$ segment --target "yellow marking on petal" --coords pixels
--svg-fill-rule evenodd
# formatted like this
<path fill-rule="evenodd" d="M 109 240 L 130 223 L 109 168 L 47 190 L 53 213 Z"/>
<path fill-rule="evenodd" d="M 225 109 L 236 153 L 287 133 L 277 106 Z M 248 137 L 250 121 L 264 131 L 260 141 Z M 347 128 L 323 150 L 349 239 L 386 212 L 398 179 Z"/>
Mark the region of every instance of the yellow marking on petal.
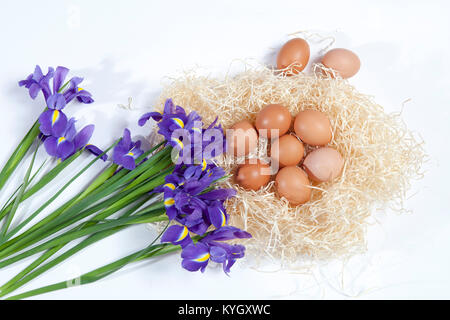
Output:
<path fill-rule="evenodd" d="M 81 91 L 84 90 L 83 88 L 79 87 L 78 90 L 79 93 Z"/>
<path fill-rule="evenodd" d="M 208 253 L 205 254 L 199 258 L 195 259 L 193 260 L 197 262 L 202 262 L 206 261 L 210 258 L 210 254 Z"/>
<path fill-rule="evenodd" d="M 65 137 L 61 137 L 59 138 L 58 139 L 58 144 L 59 144 L 67 139 Z"/>
<path fill-rule="evenodd" d="M 177 118 L 173 118 L 172 120 L 181 128 L 184 128 L 184 123 L 181 119 Z"/>
<path fill-rule="evenodd" d="M 176 190 L 174 189 L 176 188 L 174 184 L 170 183 L 168 183 L 163 186 L 166 187 L 167 187 L 172 190 Z"/>
<path fill-rule="evenodd" d="M 202 133 L 202 130 L 199 128 L 193 127 L 192 130 L 197 132 Z"/>
<path fill-rule="evenodd" d="M 132 156 L 133 158 L 134 154 L 134 153 L 130 151 L 130 152 L 125 155 Z"/>
<path fill-rule="evenodd" d="M 224 212 L 220 209 L 218 210 L 220 211 L 222 218 L 222 222 L 221 227 L 225 226 L 226 222 L 226 216 Z"/>
<path fill-rule="evenodd" d="M 203 159 L 202 167 L 202 171 L 204 171 L 206 169 L 207 165 L 207 163 L 205 159 Z"/>
<path fill-rule="evenodd" d="M 169 206 L 169 207 L 173 205 L 174 205 L 175 201 L 173 198 L 169 198 L 165 200 L 164 203 L 165 206 Z"/>
<path fill-rule="evenodd" d="M 188 230 L 186 226 L 185 225 L 182 233 L 179 238 L 174 242 L 177 242 L 182 241 L 184 239 L 188 236 Z"/>
<path fill-rule="evenodd" d="M 180 147 L 182 150 L 184 147 L 184 145 L 182 141 L 176 138 L 172 138 L 172 141 L 176 142 Z"/>
<path fill-rule="evenodd" d="M 58 120 L 60 112 L 58 111 L 60 110 L 55 110 L 53 111 L 52 120 L 52 125 Z"/>

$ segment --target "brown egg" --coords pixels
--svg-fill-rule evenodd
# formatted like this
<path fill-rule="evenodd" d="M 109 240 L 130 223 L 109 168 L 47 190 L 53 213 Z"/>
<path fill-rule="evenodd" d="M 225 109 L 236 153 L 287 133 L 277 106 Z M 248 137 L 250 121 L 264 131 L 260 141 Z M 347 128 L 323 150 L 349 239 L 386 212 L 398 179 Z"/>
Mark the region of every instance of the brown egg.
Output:
<path fill-rule="evenodd" d="M 304 160 L 303 165 L 311 180 L 318 182 L 323 182 L 330 181 L 337 177 L 341 174 L 344 163 L 344 161 L 340 153 L 336 150 L 332 148 L 328 147 L 324 147 L 315 150 L 308 154 Z"/>
<path fill-rule="evenodd" d="M 322 64 L 326 67 L 335 70 L 343 79 L 349 78 L 355 75 L 359 70 L 361 65 L 360 60 L 356 54 L 351 51 L 347 49 L 341 48 L 337 48 L 331 50 L 326 53 L 322 59 Z"/>
<path fill-rule="evenodd" d="M 291 66 L 286 74 L 297 74 L 301 72 L 305 68 L 308 63 L 310 56 L 310 48 L 308 43 L 304 39 L 298 38 L 294 38 L 285 43 L 280 50 L 277 57 L 277 68 L 281 70 Z"/>
<path fill-rule="evenodd" d="M 251 163 L 248 161 L 240 166 L 236 174 L 236 181 L 239 185 L 245 189 L 250 190 L 258 190 L 262 187 L 268 184 L 271 178 L 271 170 L 270 166 L 258 160 L 256 164 Z"/>
<path fill-rule="evenodd" d="M 273 162 L 279 163 L 280 167 L 289 166 L 295 166 L 300 162 L 303 157 L 304 153 L 304 147 L 302 142 L 296 137 L 290 134 L 286 134 L 273 142 L 271 146 L 271 157 Z"/>
<path fill-rule="evenodd" d="M 310 145 L 317 146 L 325 145 L 331 141 L 332 137 L 332 131 L 331 124 L 327 116 L 323 113 L 319 111 L 313 110 L 306 110 L 299 112 L 295 119 L 294 127 L 295 132 L 300 139 L 305 143 Z"/>
<path fill-rule="evenodd" d="M 289 166 L 281 169 L 278 173 L 276 177 L 275 183 L 279 196 L 287 199 L 290 203 L 295 205 L 302 204 L 308 201 L 311 196 L 311 192 L 310 183 L 308 179 L 307 175 L 303 170 L 298 167 L 294 166 Z"/>
<path fill-rule="evenodd" d="M 239 157 L 247 155 L 252 152 L 257 148 L 258 142 L 258 136 L 257 132 L 252 124 L 248 120 L 244 120 L 235 124 L 226 132 L 227 138 L 227 153 L 235 156 Z"/>
<path fill-rule="evenodd" d="M 277 104 L 270 104 L 265 107 L 261 110 L 257 116 L 255 123 L 256 128 L 258 131 L 260 136 L 270 138 L 275 138 L 284 135 L 289 129 L 291 125 L 292 120 L 292 116 L 287 108 L 281 105 Z M 278 134 L 271 132 L 272 128 L 278 130 Z M 262 129 L 266 129 L 266 131 L 261 131 Z"/>

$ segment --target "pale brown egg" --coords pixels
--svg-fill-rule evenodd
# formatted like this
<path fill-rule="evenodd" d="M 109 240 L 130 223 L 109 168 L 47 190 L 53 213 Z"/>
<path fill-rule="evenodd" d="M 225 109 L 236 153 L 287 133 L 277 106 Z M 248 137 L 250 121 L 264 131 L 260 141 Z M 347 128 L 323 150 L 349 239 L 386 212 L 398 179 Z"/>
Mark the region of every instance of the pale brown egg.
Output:
<path fill-rule="evenodd" d="M 250 163 L 248 161 L 240 166 L 237 171 L 235 179 L 238 184 L 245 189 L 250 190 L 258 190 L 262 187 L 268 184 L 271 178 L 271 170 L 270 166 L 258 160 L 256 164 Z"/>
<path fill-rule="evenodd" d="M 299 112 L 295 119 L 294 126 L 294 130 L 297 135 L 304 143 L 315 146 L 320 146 L 325 145 L 331 141 L 332 137 L 332 129 L 331 124 L 327 116 L 323 113 L 319 111 L 313 110 L 306 110 Z"/>
<path fill-rule="evenodd" d="M 341 48 L 337 48 L 331 50 L 326 53 L 322 59 L 322 64 L 326 67 L 335 70 L 343 79 L 349 78 L 355 75 L 359 71 L 361 63 L 359 57 L 353 52 L 347 49 Z"/>
<path fill-rule="evenodd" d="M 287 74 L 289 75 L 296 74 L 300 73 L 305 68 L 308 63 L 310 56 L 310 48 L 308 43 L 304 39 L 298 38 L 294 38 L 285 43 L 280 50 L 277 57 L 277 68 L 280 70 L 289 67 Z"/>
<path fill-rule="evenodd" d="M 290 134 L 286 134 L 273 142 L 271 146 L 271 156 L 272 162 L 278 163 L 280 167 L 289 166 L 295 166 L 300 162 L 303 157 L 304 153 L 304 147 L 302 142 L 296 137 Z"/>
<path fill-rule="evenodd" d="M 344 161 L 340 153 L 336 150 L 330 147 L 324 147 L 315 150 L 308 154 L 304 160 L 303 165 L 310 179 L 316 182 L 325 182 L 333 180 L 341 174 L 344 165 Z"/>
<path fill-rule="evenodd" d="M 292 120 L 292 116 L 287 108 L 281 105 L 277 104 L 271 104 L 264 107 L 259 113 L 256 118 L 255 125 L 260 137 L 275 138 L 284 135 L 289 129 L 291 125 Z M 276 132 L 272 133 L 271 130 L 279 130 Z"/>
<path fill-rule="evenodd" d="M 227 153 L 239 157 L 244 156 L 256 150 L 258 143 L 258 135 L 256 130 L 252 124 L 248 120 L 244 120 L 235 124 L 226 132 L 227 138 Z"/>
<path fill-rule="evenodd" d="M 311 194 L 310 182 L 309 181 L 306 173 L 300 168 L 296 166 L 289 166 L 281 169 L 278 173 L 276 177 L 275 183 L 279 196 L 287 199 L 291 204 L 296 205 L 302 204 L 310 200 Z"/>

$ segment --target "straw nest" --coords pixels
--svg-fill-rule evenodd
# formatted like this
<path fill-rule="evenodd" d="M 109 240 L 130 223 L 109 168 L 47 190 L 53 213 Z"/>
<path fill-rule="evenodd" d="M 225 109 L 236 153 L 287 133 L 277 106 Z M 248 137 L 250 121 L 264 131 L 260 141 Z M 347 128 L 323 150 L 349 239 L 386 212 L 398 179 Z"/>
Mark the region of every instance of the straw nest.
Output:
<path fill-rule="evenodd" d="M 327 114 L 333 126 L 333 139 L 329 145 L 339 151 L 345 160 L 343 174 L 332 182 L 314 184 L 311 201 L 295 208 L 277 196 L 273 181 L 265 188 L 256 192 L 245 191 L 230 179 L 224 184 L 237 190 L 237 196 L 227 202 L 227 211 L 232 217 L 231 224 L 243 228 L 252 234 L 254 238 L 244 241 L 249 254 L 273 258 L 285 265 L 297 264 L 301 261 L 314 261 L 326 259 L 348 257 L 366 250 L 366 230 L 371 212 L 377 207 L 393 206 L 400 210 L 411 179 L 419 176 L 420 167 L 424 157 L 423 147 L 406 128 L 399 114 L 388 114 L 369 96 L 360 93 L 345 80 L 328 78 L 315 74 L 303 74 L 287 77 L 264 67 L 248 69 L 234 76 L 227 76 L 221 79 L 201 76 L 192 71 L 179 78 L 171 79 L 162 92 L 156 108 L 161 109 L 165 99 L 170 98 L 187 110 L 196 110 L 207 124 L 217 117 L 225 129 L 242 119 L 255 120 L 257 114 L 266 104 L 279 103 L 289 108 L 293 116 L 303 109 L 315 109 Z M 224 157 L 220 164 L 231 174 L 236 170 L 236 160 Z"/>

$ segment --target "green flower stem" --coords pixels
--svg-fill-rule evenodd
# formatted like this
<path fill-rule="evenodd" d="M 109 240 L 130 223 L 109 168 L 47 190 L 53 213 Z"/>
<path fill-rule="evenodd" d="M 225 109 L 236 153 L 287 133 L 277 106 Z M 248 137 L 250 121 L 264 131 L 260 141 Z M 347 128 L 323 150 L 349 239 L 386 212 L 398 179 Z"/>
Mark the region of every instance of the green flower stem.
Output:
<path fill-rule="evenodd" d="M 71 225 L 80 220 L 106 207 L 103 205 L 105 204 L 109 205 L 104 211 L 94 217 L 93 220 L 101 220 L 107 217 L 131 203 L 144 194 L 146 194 L 158 186 L 164 183 L 165 177 L 172 169 L 168 169 L 159 173 L 161 168 L 158 165 L 150 169 L 154 172 L 159 174 L 131 189 L 123 190 L 115 196 L 101 203 L 99 207 L 95 207 L 89 208 L 84 212 L 75 216 L 71 216 L 67 219 L 63 221 L 59 221 L 58 223 L 53 222 L 54 226 L 59 228 L 62 223 L 64 226 Z M 55 233 L 53 228 L 51 233 Z"/>
<path fill-rule="evenodd" d="M 103 184 L 108 175 L 112 174 L 114 169 L 115 169 L 115 165 L 112 165 L 103 172 L 85 191 L 81 192 L 77 195 L 63 204 L 56 210 L 49 215 L 42 219 L 24 232 L 18 236 L 9 240 L 1 245 L 0 246 L 0 255 L 4 253 L 5 249 L 6 249 L 15 243 L 19 241 L 25 237 L 46 225 L 60 215 L 66 210 L 72 206 L 78 201 L 82 201 L 82 195 L 89 189 L 92 193 L 96 192 L 94 186 L 101 185 L 98 189 L 102 188 L 106 184 Z M 10 232 L 9 237 L 13 236 L 16 233 L 28 222 L 29 218 L 23 222 L 13 230 Z M 38 211 L 33 213 L 32 217 L 36 216 L 40 211 L 39 209 Z"/>
<path fill-rule="evenodd" d="M 3 292 L 7 289 L 26 276 L 28 276 L 21 281 L 21 286 L 29 281 L 75 254 L 84 248 L 98 241 L 122 230 L 129 226 L 125 225 L 108 230 L 92 235 L 50 262 L 39 268 L 34 271 L 33 270 L 47 260 L 58 251 L 66 245 L 64 244 L 49 250 L 31 264 L 24 269 L 13 278 L 0 287 L 0 293 Z M 126 211 L 121 217 L 128 217 L 134 213 L 149 200 L 146 196 L 145 198 Z M 34 273 L 28 275 L 31 271 Z M 20 286 L 16 286 L 17 289 Z"/>
<path fill-rule="evenodd" d="M 23 185 L 23 183 L 19 185 L 19 186 L 11 195 L 0 210 L 0 221 L 5 215 L 9 213 L 12 208 L 15 197 Z M 29 180 L 29 184 L 31 184 L 45 165 L 47 161 L 44 161 L 38 169 Z M 27 193 L 26 191 L 22 197 L 21 201 L 24 201 L 24 196 L 25 198 Z"/>
<path fill-rule="evenodd" d="M 74 218 L 63 223 L 57 223 L 51 222 L 46 225 L 47 229 L 37 235 L 35 234 L 28 235 L 29 241 L 24 243 L 25 239 L 23 239 L 3 250 L 0 255 L 2 259 L 18 252 L 43 239 L 68 226 L 72 225 L 76 222 L 107 206 L 110 206 L 95 217 L 96 220 L 101 220 L 107 217 L 128 205 L 132 203 L 141 196 L 152 190 L 156 187 L 164 183 L 165 176 L 171 171 L 165 170 L 157 175 L 156 177 L 148 182 L 144 182 L 142 186 L 137 186 L 130 190 L 126 190 L 125 194 L 121 193 L 104 201 L 97 206 L 90 208 L 78 215 Z M 0 262 L 0 268 L 20 260 L 33 254 L 41 251 L 45 249 L 45 243 L 41 245 L 11 258 Z M 43 226 L 39 231 L 40 231 L 45 228 Z M 152 169 L 156 171 L 157 167 Z"/>
<path fill-rule="evenodd" d="M 113 183 L 109 184 L 104 188 L 100 191 L 89 195 L 85 198 L 78 202 L 72 205 L 63 212 L 65 213 L 56 217 L 52 222 L 45 225 L 40 228 L 40 231 L 47 231 L 52 229 L 56 225 L 60 224 L 69 219 L 79 214 L 83 210 L 94 203 L 101 200 L 116 191 L 124 185 L 128 183 L 141 174 L 152 167 L 155 163 L 155 159 L 153 157 L 148 160 L 135 169 L 127 173 L 122 177 Z M 166 149 L 160 153 L 171 152 Z M 3 258 L 2 252 L 0 252 L 0 258 Z"/>
<path fill-rule="evenodd" d="M 72 205 L 77 197 L 75 197 L 65 203 L 56 210 L 49 215 L 42 219 L 36 224 L 31 227 L 24 232 L 17 236 L 0 245 L 0 256 L 4 253 L 6 249 L 33 233 L 34 231 L 38 230 L 40 226 L 46 225 L 46 223 L 54 219 Z"/>
<path fill-rule="evenodd" d="M 36 121 L 28 132 L 19 144 L 18 146 L 12 154 L 0 173 L 0 191 L 8 180 L 31 146 L 33 142 L 37 137 L 40 133 L 38 120 Z"/>
<path fill-rule="evenodd" d="M 13 278 L 2 286 L 0 289 L 0 297 L 9 293 L 18 288 L 20 286 L 15 286 L 16 283 L 30 272 L 41 264 L 46 260 L 49 258 L 59 250 L 59 247 L 55 247 L 47 251 L 36 260 L 24 269 Z"/>
<path fill-rule="evenodd" d="M 169 244 L 157 244 L 159 245 L 154 245 L 125 257 L 102 267 L 85 274 L 78 278 L 74 278 L 69 280 L 60 282 L 55 284 L 43 287 L 7 298 L 6 300 L 18 300 L 42 294 L 80 285 L 88 284 L 99 280 L 119 270 L 126 265 L 132 263 L 160 256 L 174 252 L 179 251 L 182 247 Z"/>
<path fill-rule="evenodd" d="M 8 229 L 12 221 L 20 203 L 24 193 L 30 181 L 30 178 L 39 145 L 36 148 L 25 175 L 21 186 L 13 203 L 11 210 L 8 214 L 0 232 L 0 238 L 2 242 L 6 237 L 6 235 L 8 231 Z"/>
<path fill-rule="evenodd" d="M 153 170 L 147 170 L 139 176 L 127 186 L 124 190 L 126 190 L 134 187 L 135 186 L 151 177 L 154 173 Z M 159 167 L 161 171 L 162 170 L 166 168 L 170 165 L 172 164 L 172 162 L 167 160 L 170 160 L 171 158 L 170 154 L 167 154 L 160 160 L 156 166 L 158 169 Z"/>
<path fill-rule="evenodd" d="M 59 163 L 52 169 L 48 172 L 35 184 L 27 190 L 20 201 L 24 201 L 33 195 L 44 187 L 60 174 L 59 173 L 80 156 L 82 152 L 77 152 L 71 156 L 66 160 Z M 11 203 L 0 211 L 0 221 L 11 209 L 13 204 Z"/>
<path fill-rule="evenodd" d="M 99 232 L 95 233 L 72 248 L 62 254 L 51 261 L 35 270 L 31 273 L 28 273 L 31 271 L 62 248 L 65 244 L 52 248 L 46 252 L 44 254 L 0 288 L 0 296 L 6 295 L 16 290 L 46 271 L 59 264 L 86 247 L 96 242 L 120 231 L 128 227 L 130 225 L 123 225 Z M 148 199 L 144 199 L 130 209 L 122 215 L 122 218 L 128 217 L 144 204 Z M 160 209 L 155 209 L 152 211 L 156 211 Z"/>
<path fill-rule="evenodd" d="M 1 190 L 11 175 L 17 167 L 31 146 L 33 142 L 38 136 L 40 132 L 40 125 L 37 119 L 33 125 L 14 151 L 0 173 L 0 190 Z M 60 94 L 64 88 L 71 82 L 67 81 L 58 91 Z M 48 109 L 45 107 L 43 111 L 44 112 Z"/>
<path fill-rule="evenodd" d="M 24 227 L 48 206 L 59 195 L 74 181 L 85 171 L 81 170 L 79 174 L 74 177 L 53 196 L 38 209 L 29 216 L 12 230 L 7 234 L 4 240 L 8 240 L 17 233 Z M 101 174 L 99 178 L 94 181 L 86 190 L 90 192 L 97 187 L 103 182 L 110 176 L 114 173 L 107 169 Z M 40 222 L 33 226 L 33 229 L 37 229 L 44 223 Z M 112 167 L 108 169 L 113 169 Z M 77 199 L 73 200 L 76 201 Z"/>
<path fill-rule="evenodd" d="M 41 178 L 40 182 L 35 185 L 26 192 L 22 200 L 26 199 L 42 188 L 55 178 L 59 173 L 79 156 L 81 155 L 81 152 L 77 152 L 69 158 L 64 161 L 60 163 L 43 177 Z M 54 216 L 48 217 L 39 223 L 33 226 L 30 231 L 36 230 L 43 225 L 60 214 L 76 202 L 74 199 L 72 199 L 64 205 L 58 209 Z M 139 157 L 136 161 L 138 163 L 142 161 L 147 156 L 152 153 L 163 145 L 166 141 L 163 141 L 149 150 Z M 130 171 L 123 169 L 107 182 L 114 182 L 118 180 Z M 20 236 L 13 239 L 5 245 L 0 245 L 0 252 L 6 247 L 11 244 L 24 237 L 26 235 L 22 234 Z M 8 207 L 0 212 L 0 219 L 6 214 L 7 214 L 11 207 Z M 109 185 L 106 183 L 97 189 L 101 190 L 107 187 Z M 81 195 L 78 197 L 82 198 Z"/>
<path fill-rule="evenodd" d="M 37 210 L 26 219 L 7 235 L 3 240 L 7 240 L 19 231 L 40 213 L 49 205 L 66 189 L 78 178 L 86 171 L 109 150 L 115 146 L 119 141 L 119 139 L 105 151 L 90 162 L 71 179 L 59 190 L 48 200 Z M 97 180 L 92 183 L 90 187 L 88 187 L 87 191 L 92 192 L 91 187 L 98 187 L 111 176 L 114 172 L 110 173 L 107 169 L 106 174 L 102 174 Z M 73 202 L 76 203 L 83 199 L 78 199 Z M 102 182 L 98 180 L 103 179 Z M 83 152 L 81 150 L 77 152 Z"/>
<path fill-rule="evenodd" d="M 69 221 L 64 224 L 60 225 L 56 228 L 45 233 L 34 237 L 31 241 L 7 253 L 4 258 L 19 252 L 42 240 L 47 238 L 51 236 L 56 232 L 65 228 L 71 225 L 77 221 Z M 0 262 L 0 268 L 3 268 L 9 265 L 19 261 L 41 251 L 38 247 L 34 247 L 34 248 L 23 252 L 12 257 L 4 260 Z M 117 196 L 107 200 L 96 206 L 88 209 L 82 213 L 80 219 L 92 214 L 117 201 L 123 196 L 118 194 Z M 128 205 L 138 199 L 137 198 L 133 198 L 127 205 Z M 111 214 L 117 212 L 113 210 L 108 210 L 108 213 Z M 79 226 L 82 227 L 89 222 L 86 223 Z M 122 208 L 118 208 L 119 211 Z M 69 231 L 73 231 L 73 229 Z"/>
<path fill-rule="evenodd" d="M 64 212 L 67 208 L 83 199 L 88 195 L 93 192 L 108 180 L 114 173 L 117 168 L 117 165 L 113 164 L 104 170 L 86 189 L 73 198 L 68 202 L 59 210 L 55 213 L 46 217 L 26 231 L 32 232 L 41 228 L 42 226 L 47 224 L 55 218 Z M 39 212 L 36 212 L 26 220 L 13 231 L 10 235 L 11 236 L 18 232 L 21 228 L 33 218 Z"/>
<path fill-rule="evenodd" d="M 120 230 L 128 225 L 136 223 L 145 223 L 154 221 L 153 217 L 144 216 L 146 217 L 133 217 L 133 219 L 122 221 L 122 222 L 115 220 L 101 224 L 100 227 L 105 228 L 109 228 L 109 230 L 101 231 L 100 232 L 104 237 Z M 148 162 L 162 161 L 152 168 L 155 172 L 149 170 L 145 171 L 141 176 L 137 176 L 136 180 L 132 182 L 133 183 L 122 190 L 126 191 L 143 181 L 154 175 L 154 173 L 168 167 L 171 163 L 167 161 L 169 159 L 168 152 L 162 152 L 163 156 L 158 158 L 153 161 L 145 161 Z M 15 277 L 8 282 L 3 288 L 9 287 L 18 280 L 48 259 L 64 246 L 67 242 L 66 243 L 52 248 L 44 254 Z M 89 232 L 97 232 L 93 235 L 84 241 L 88 241 L 79 244 L 78 250 L 81 250 L 84 243 L 89 244 L 91 240 L 96 238 L 95 235 L 99 233 L 98 229 L 91 228 L 86 231 L 86 230 L 89 225 L 89 221 L 87 225 L 83 224 L 77 228 L 81 228 L 76 233 L 68 234 L 69 240 L 73 240 L 69 237 L 79 236 L 83 236 L 84 233 Z M 114 202 L 112 206 L 103 212 L 97 215 L 93 220 L 102 218 L 112 214 L 115 211 L 122 209 L 120 205 L 121 203 Z M 64 260 L 66 256 L 68 257 L 72 251 L 69 252 L 53 260 L 40 271 L 36 270 L 39 274 L 51 267 L 53 263 L 58 263 L 59 259 Z M 164 174 L 159 176 L 153 183 L 154 186 L 158 186 L 164 183 L 165 175 L 169 173 L 173 168 L 169 168 Z M 131 197 L 134 195 L 128 195 L 130 196 L 120 199 L 121 201 L 131 200 L 126 205 L 135 201 L 136 199 Z M 124 170 L 122 170 L 114 176 L 120 178 L 116 180 L 123 180 L 119 175 L 121 173 L 125 173 L 125 177 L 129 173 Z M 146 156 L 163 144 L 164 142 L 159 145 L 139 158 Z M 81 199 L 90 192 L 86 192 L 76 199 Z M 117 223 L 124 223 L 125 225 L 117 227 L 113 226 Z M 142 187 L 137 189 L 137 193 L 143 191 Z M 148 211 L 151 206 L 140 213 Z M 58 239 L 63 241 L 68 239 L 67 238 Z M 149 184 L 147 183 L 144 187 L 148 188 Z M 164 207 L 160 202 L 159 206 L 162 208 Z M 106 184 L 102 184 L 103 189 Z M 34 276 L 38 276 L 37 272 Z M 164 217 L 163 220 L 168 219 Z M 137 159 L 141 161 L 143 159 Z M 144 200 L 148 202 L 148 199 Z M 91 225 L 94 222 L 90 222 Z M 164 212 L 165 210 L 160 211 Z M 71 205 L 66 207 L 70 207 Z"/>
<path fill-rule="evenodd" d="M 0 289 L 1 292 L 13 284 L 42 263 L 49 258 L 67 244 L 66 243 L 54 248 L 58 248 L 57 250 L 51 249 L 21 272 L 3 286 Z M 93 243 L 89 238 L 63 254 L 63 257 L 59 257 L 51 261 L 46 269 L 46 270 L 57 264 L 57 260 L 61 262 L 73 254 L 74 254 L 83 248 Z M 147 196 L 136 205 L 126 211 L 121 217 L 127 217 L 132 214 L 153 197 L 154 196 Z M 153 212 L 153 211 L 162 209 L 164 206 L 162 202 L 158 203 L 155 203 L 148 206 L 144 209 L 138 212 L 138 214 L 144 214 Z M 7 260 L 2 263 L 2 267 L 18 261 L 34 253 L 28 254 L 24 253 Z M 108 230 L 103 232 L 105 236 L 100 239 L 102 239 L 129 226 L 129 222 L 126 225 L 114 228 L 111 228 L 116 231 L 112 233 Z M 91 221 L 81 225 L 70 231 L 81 229 L 99 221 Z M 61 261 L 56 259 L 62 259 Z"/>
<path fill-rule="evenodd" d="M 156 245 L 152 244 L 160 237 L 158 237 L 151 245 L 144 249 L 136 252 L 109 264 L 96 269 L 77 278 L 72 279 L 36 289 L 17 295 L 8 298 L 5 300 L 18 300 L 62 289 L 80 285 L 88 284 L 99 280 L 119 270 L 128 264 L 159 256 L 180 250 L 180 246 L 177 246 L 169 244 L 160 244 Z"/>

